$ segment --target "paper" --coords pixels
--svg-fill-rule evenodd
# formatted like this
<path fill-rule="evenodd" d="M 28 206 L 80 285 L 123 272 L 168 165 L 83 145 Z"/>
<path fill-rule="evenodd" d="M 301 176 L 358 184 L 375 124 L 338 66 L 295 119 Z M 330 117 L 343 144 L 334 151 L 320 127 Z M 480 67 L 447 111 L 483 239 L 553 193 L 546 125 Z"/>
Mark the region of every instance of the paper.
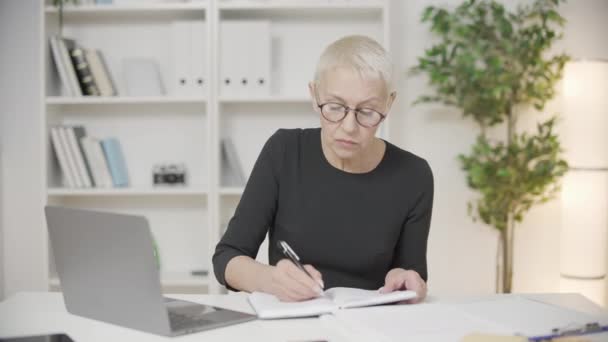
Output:
<path fill-rule="evenodd" d="M 363 335 L 376 334 L 380 337 L 376 341 L 458 341 L 465 336 L 473 332 L 510 335 L 512 330 L 484 319 L 473 316 L 441 304 L 415 304 L 413 305 L 401 305 L 377 307 L 361 309 L 342 310 L 334 313 L 337 321 L 345 328 Z"/>
<path fill-rule="evenodd" d="M 500 324 L 511 329 L 514 333 L 518 333 L 525 336 L 535 336 L 544 335 L 550 333 L 553 328 L 564 328 L 581 325 L 591 322 L 597 321 L 597 317 L 577 311 L 539 302 L 516 296 L 510 296 L 505 298 L 456 305 L 455 308 L 462 312 L 496 322 L 500 322 Z M 524 314 L 513 314 L 515 313 L 526 313 Z"/>

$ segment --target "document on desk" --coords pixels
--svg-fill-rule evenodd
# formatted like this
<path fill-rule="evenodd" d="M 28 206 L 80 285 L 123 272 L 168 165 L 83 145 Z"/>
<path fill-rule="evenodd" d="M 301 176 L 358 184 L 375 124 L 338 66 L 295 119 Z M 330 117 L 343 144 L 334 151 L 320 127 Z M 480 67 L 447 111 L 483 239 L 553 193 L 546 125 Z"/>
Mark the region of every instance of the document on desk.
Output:
<path fill-rule="evenodd" d="M 499 324 L 477 317 L 470 315 L 445 305 L 433 303 L 429 304 L 424 304 L 387 306 L 361 309 L 345 310 L 334 313 L 333 317 L 324 319 L 329 321 L 341 331 L 351 331 L 350 336 L 369 336 L 376 335 L 374 341 L 388 342 L 409 340 L 430 342 L 435 341 L 459 341 L 465 336 L 473 332 L 479 332 L 504 335 L 512 335 L 511 330 Z"/>
<path fill-rule="evenodd" d="M 248 298 L 251 305 L 256 312 L 259 318 L 264 319 L 316 316 L 333 312 L 344 309 L 378 305 L 392 303 L 415 298 L 417 294 L 413 291 L 396 291 L 389 293 L 382 294 L 377 290 L 365 290 L 353 288 L 337 287 L 328 290 L 324 292 L 323 296 L 315 299 L 301 302 L 282 302 L 276 297 L 269 294 L 257 292 L 252 293 Z"/>
<path fill-rule="evenodd" d="M 516 295 L 512 295 L 507 297 L 490 300 L 479 301 L 468 303 L 454 304 L 453 307 L 465 313 L 497 322 L 510 329 L 515 333 L 527 336 L 536 336 L 550 333 L 553 328 L 570 328 L 587 324 L 593 322 L 605 323 L 606 316 L 593 315 L 574 310 L 524 298 Z"/>

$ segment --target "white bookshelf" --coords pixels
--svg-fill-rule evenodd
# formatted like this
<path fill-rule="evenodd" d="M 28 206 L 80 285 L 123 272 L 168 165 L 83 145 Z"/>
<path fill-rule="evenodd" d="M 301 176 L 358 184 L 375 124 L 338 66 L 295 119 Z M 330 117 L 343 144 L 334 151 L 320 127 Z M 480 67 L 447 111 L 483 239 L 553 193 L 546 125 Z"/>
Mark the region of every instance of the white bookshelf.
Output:
<path fill-rule="evenodd" d="M 142 2 L 142 4 L 101 4 L 99 5 L 85 4 L 78 5 L 68 4 L 64 7 L 64 14 L 70 16 L 84 15 L 88 14 L 103 15 L 112 15 L 128 13 L 140 14 L 151 13 L 160 13 L 166 15 L 176 15 L 196 11 L 205 11 L 209 4 L 205 1 L 195 1 L 188 3 L 154 3 L 146 4 Z M 58 14 L 58 9 L 54 6 L 50 5 L 46 5 L 45 10 L 46 14 Z"/>
<path fill-rule="evenodd" d="M 160 105 L 164 104 L 168 105 L 183 104 L 205 104 L 206 99 L 202 97 L 187 97 L 165 96 L 133 97 L 116 96 L 112 97 L 103 97 L 99 96 L 81 97 L 55 96 L 50 96 L 46 98 L 46 105 L 90 105 L 95 104 L 99 105 L 108 104 L 149 104 Z"/>
<path fill-rule="evenodd" d="M 327 44 L 343 35 L 362 34 L 372 36 L 391 50 L 390 21 L 391 0 L 250 0 L 208 0 L 204 1 L 119 5 L 85 5 L 65 7 L 63 35 L 75 39 L 80 45 L 101 50 L 121 95 L 113 97 L 72 97 L 63 95 L 48 46 L 48 37 L 57 31 L 58 10 L 48 4 L 41 8 L 44 19 L 42 44 L 46 91 L 42 98 L 44 142 L 41 148 L 45 157 L 46 203 L 143 215 L 147 217 L 161 256 L 161 281 L 165 292 L 223 292 L 213 275 L 211 260 L 215 247 L 244 190 L 244 186 L 225 186 L 220 183 L 220 140 L 228 136 L 233 142 L 244 173 L 248 176 L 265 141 L 279 128 L 318 127 L 320 118 L 312 111 L 307 85 L 312 76 L 317 58 Z M 146 97 L 124 96 L 120 74 L 122 58 L 144 56 L 158 61 L 161 77 L 165 82 L 173 77 L 171 49 L 171 23 L 176 20 L 200 20 L 206 24 L 207 40 L 204 47 L 208 80 L 206 93 L 190 96 L 177 96 L 167 87 L 167 95 Z M 94 137 L 117 137 L 123 146 L 132 186 L 127 188 L 70 189 L 62 186 L 60 172 L 48 139 L 48 128 L 58 124 L 81 124 Z M 272 45 L 271 91 L 268 95 L 224 95 L 219 84 L 222 59 L 220 52 L 222 22 L 264 20 L 269 22 Z M 155 187 L 151 185 L 152 167 L 156 162 L 183 162 L 187 165 L 189 185 L 183 187 Z M 43 262 L 48 270 L 48 285 L 51 290 L 60 287 L 47 245 L 47 257 Z M 189 274 L 192 269 L 206 269 L 209 275 L 202 277 Z M 381 135 L 388 139 L 388 119 L 381 129 Z"/>

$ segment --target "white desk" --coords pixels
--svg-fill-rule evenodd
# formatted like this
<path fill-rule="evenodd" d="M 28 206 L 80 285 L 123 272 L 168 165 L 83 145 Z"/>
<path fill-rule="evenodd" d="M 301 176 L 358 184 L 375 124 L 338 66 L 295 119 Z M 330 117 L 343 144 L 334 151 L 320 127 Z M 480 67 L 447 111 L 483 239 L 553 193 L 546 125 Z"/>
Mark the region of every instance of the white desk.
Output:
<path fill-rule="evenodd" d="M 66 310 L 60 293 L 31 292 L 17 294 L 0 303 L 0 336 L 31 335 L 58 332 L 67 332 L 76 342 L 97 341 L 206 341 L 264 341 L 350 341 L 355 340 L 356 336 L 346 336 L 344 331 L 335 328 L 330 321 L 315 318 L 266 321 L 259 320 L 184 336 L 173 338 L 158 336 L 92 320 L 69 314 Z M 525 297 L 590 314 L 606 314 L 606 312 L 580 295 L 572 294 L 548 294 L 544 295 L 525 295 Z M 168 295 L 171 297 L 252 313 L 244 294 L 232 295 Z M 524 295 L 495 295 L 493 296 L 440 299 L 430 297 L 426 303 L 438 303 L 456 306 L 483 300 L 512 298 Z"/>

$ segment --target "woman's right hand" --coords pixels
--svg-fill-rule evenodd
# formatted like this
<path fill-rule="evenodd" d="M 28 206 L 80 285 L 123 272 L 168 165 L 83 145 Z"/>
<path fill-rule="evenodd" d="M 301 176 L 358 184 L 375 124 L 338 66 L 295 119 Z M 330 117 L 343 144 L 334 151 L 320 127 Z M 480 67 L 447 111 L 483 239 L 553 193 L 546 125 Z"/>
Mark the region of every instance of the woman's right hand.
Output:
<path fill-rule="evenodd" d="M 298 268 L 294 263 L 287 259 L 282 259 L 274 266 L 269 267 L 265 277 L 265 283 L 263 286 L 263 291 L 274 295 L 282 301 L 292 302 L 293 301 L 301 301 L 316 298 L 322 295 L 323 291 L 320 285 L 323 284 L 321 273 L 310 265 L 304 265 L 305 269 L 313 276 L 314 280 L 310 278 L 307 274 Z"/>

